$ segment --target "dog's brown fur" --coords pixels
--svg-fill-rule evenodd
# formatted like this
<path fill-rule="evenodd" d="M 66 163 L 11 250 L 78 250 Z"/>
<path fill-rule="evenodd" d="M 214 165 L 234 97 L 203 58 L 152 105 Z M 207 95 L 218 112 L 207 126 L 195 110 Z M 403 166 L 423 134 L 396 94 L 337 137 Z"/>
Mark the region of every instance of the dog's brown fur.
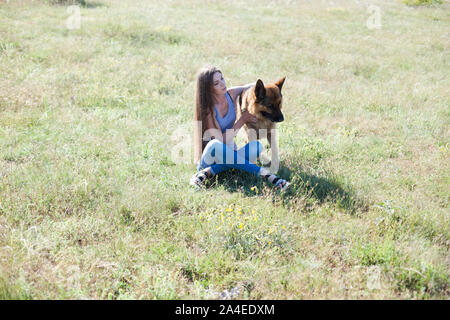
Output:
<path fill-rule="evenodd" d="M 278 151 L 277 137 L 272 135 L 271 130 L 276 128 L 276 122 L 280 122 L 284 120 L 284 116 L 281 112 L 282 104 L 282 99 L 281 90 L 285 80 L 285 76 L 279 80 L 266 86 L 259 78 L 255 86 L 251 87 L 240 94 L 237 98 L 237 116 L 240 117 L 245 110 L 254 115 L 259 120 L 255 123 L 248 123 L 243 126 L 245 130 L 247 138 L 247 142 L 264 138 L 265 135 L 260 135 L 260 129 L 266 129 L 267 135 L 267 139 L 272 150 L 272 155 L 279 162 Z M 256 136 L 252 133 L 256 132 Z M 253 129 L 253 131 L 248 129 Z"/>

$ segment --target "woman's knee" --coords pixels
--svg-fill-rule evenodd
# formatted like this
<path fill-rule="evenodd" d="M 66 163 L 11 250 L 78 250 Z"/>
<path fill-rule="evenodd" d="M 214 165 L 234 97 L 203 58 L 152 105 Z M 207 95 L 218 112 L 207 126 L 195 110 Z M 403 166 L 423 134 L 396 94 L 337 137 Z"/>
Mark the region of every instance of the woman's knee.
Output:
<path fill-rule="evenodd" d="M 248 143 L 249 151 L 250 153 L 258 155 L 257 156 L 257 157 L 260 155 L 263 150 L 263 146 L 261 142 L 258 140 L 253 140 Z"/>
<path fill-rule="evenodd" d="M 211 139 L 207 144 L 204 149 L 204 155 L 208 154 L 212 156 L 213 158 L 215 155 L 217 149 L 218 151 L 218 148 L 223 148 L 223 142 L 217 139 Z"/>
<path fill-rule="evenodd" d="M 215 147 L 223 145 L 223 142 L 218 139 L 213 139 L 209 141 L 205 147 L 205 149 L 208 148 L 208 149 L 215 148 Z"/>

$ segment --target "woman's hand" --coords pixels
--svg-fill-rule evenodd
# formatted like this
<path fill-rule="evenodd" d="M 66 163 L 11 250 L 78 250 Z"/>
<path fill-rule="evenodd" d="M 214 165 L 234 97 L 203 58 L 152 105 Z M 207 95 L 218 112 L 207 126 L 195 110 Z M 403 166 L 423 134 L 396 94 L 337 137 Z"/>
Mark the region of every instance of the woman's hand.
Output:
<path fill-rule="evenodd" d="M 242 120 L 244 124 L 249 123 L 256 123 L 258 120 L 258 118 L 251 114 L 250 114 L 247 110 L 243 112 L 240 119 L 242 119 Z"/>
<path fill-rule="evenodd" d="M 246 110 L 242 114 L 238 121 L 234 124 L 232 128 L 234 130 L 226 130 L 226 131 L 223 135 L 223 140 L 225 143 L 229 143 L 237 135 L 238 131 L 244 124 L 249 123 L 256 123 L 258 120 L 258 118 L 251 114 Z"/>

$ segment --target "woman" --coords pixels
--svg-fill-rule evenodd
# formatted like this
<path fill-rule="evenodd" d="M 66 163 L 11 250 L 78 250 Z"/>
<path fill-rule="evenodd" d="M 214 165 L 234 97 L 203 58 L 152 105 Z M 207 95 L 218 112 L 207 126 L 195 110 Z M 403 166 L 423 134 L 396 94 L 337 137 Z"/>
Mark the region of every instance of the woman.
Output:
<path fill-rule="evenodd" d="M 198 188 L 204 185 L 205 181 L 222 171 L 232 168 L 239 169 L 265 178 L 276 187 L 284 191 L 289 187 L 289 182 L 272 174 L 267 170 L 254 164 L 263 149 L 262 144 L 256 140 L 250 142 L 238 151 L 234 139 L 239 130 L 244 124 L 258 121 L 255 116 L 245 111 L 236 122 L 236 112 L 235 99 L 243 91 L 255 84 L 238 87 L 234 87 L 228 90 L 221 71 L 214 67 L 205 67 L 198 72 L 197 79 L 196 100 L 194 114 L 194 159 L 197 164 L 198 171 L 190 180 L 191 185 Z M 203 140 L 211 137 L 209 143 Z"/>

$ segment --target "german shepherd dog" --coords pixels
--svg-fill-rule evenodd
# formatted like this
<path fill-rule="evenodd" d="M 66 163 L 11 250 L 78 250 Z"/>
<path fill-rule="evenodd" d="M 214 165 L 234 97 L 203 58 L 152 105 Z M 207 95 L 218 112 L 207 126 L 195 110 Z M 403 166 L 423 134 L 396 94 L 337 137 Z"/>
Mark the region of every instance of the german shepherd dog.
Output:
<path fill-rule="evenodd" d="M 245 110 L 254 115 L 259 120 L 255 123 L 248 123 L 243 126 L 246 132 L 247 142 L 254 140 L 259 140 L 267 137 L 272 153 L 271 169 L 276 169 L 270 171 L 277 171 L 279 163 L 278 142 L 276 134 L 276 123 L 284 121 L 284 117 L 281 111 L 282 105 L 282 97 L 281 90 L 285 80 L 285 76 L 274 83 L 266 85 L 258 78 L 256 85 L 242 92 L 237 98 L 237 116 L 240 117 Z"/>

